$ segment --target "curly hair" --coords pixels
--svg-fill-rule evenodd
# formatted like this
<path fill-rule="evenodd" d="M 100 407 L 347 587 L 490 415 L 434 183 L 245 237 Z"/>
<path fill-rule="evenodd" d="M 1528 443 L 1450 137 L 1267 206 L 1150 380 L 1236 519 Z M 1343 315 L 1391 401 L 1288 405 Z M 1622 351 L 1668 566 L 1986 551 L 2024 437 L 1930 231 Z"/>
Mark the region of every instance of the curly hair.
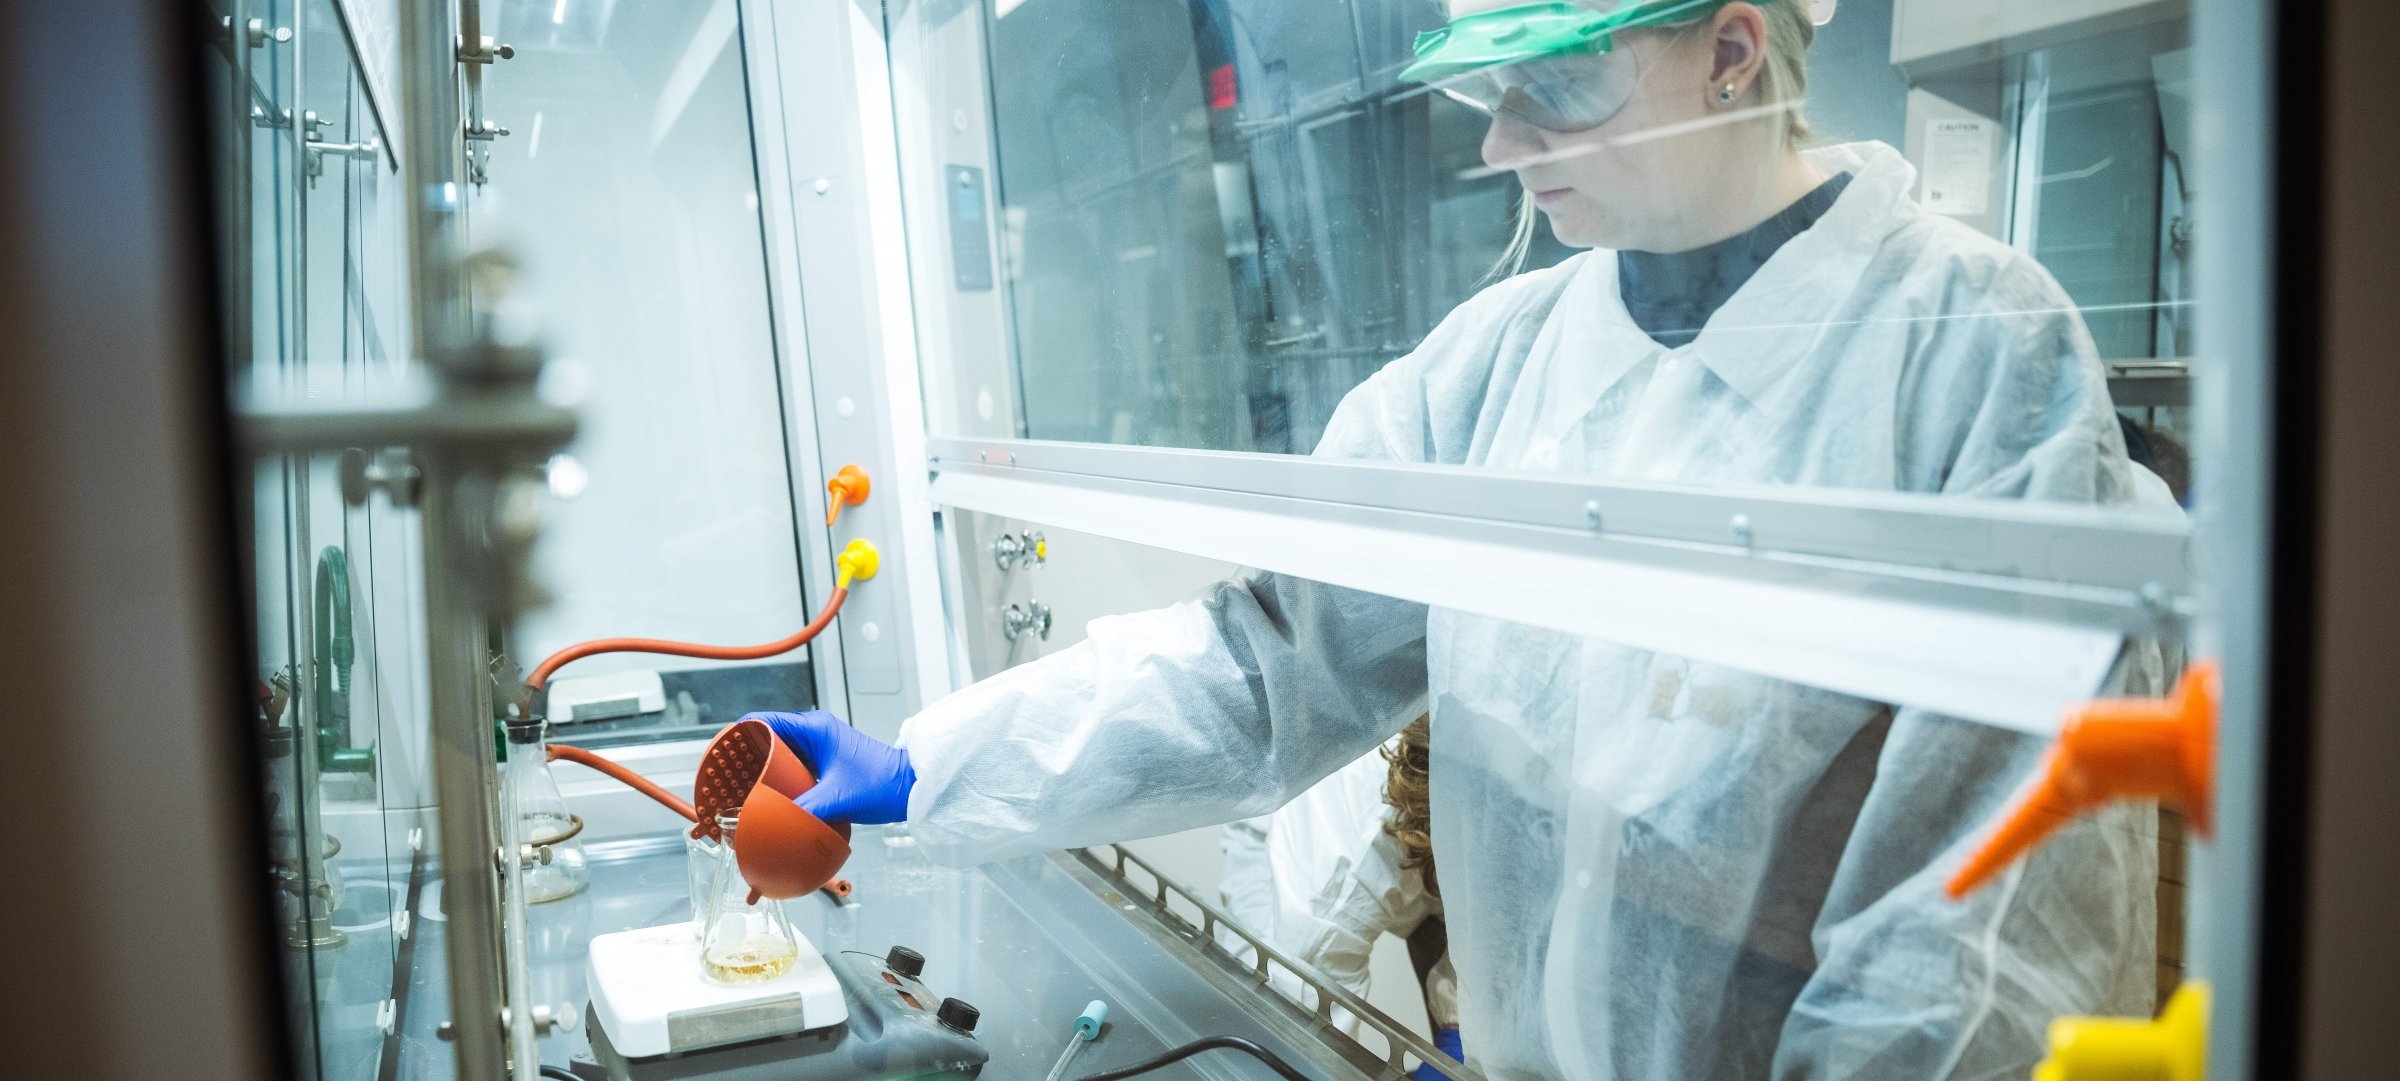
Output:
<path fill-rule="evenodd" d="M 1438 897 L 1440 892 L 1433 866 L 1430 832 L 1429 757 L 1429 717 L 1421 716 L 1402 731 L 1397 741 L 1381 751 L 1389 766 L 1382 798 L 1398 812 L 1384 824 L 1384 831 L 1398 840 L 1403 849 L 1399 866 L 1404 870 L 1422 869 L 1428 891 Z"/>

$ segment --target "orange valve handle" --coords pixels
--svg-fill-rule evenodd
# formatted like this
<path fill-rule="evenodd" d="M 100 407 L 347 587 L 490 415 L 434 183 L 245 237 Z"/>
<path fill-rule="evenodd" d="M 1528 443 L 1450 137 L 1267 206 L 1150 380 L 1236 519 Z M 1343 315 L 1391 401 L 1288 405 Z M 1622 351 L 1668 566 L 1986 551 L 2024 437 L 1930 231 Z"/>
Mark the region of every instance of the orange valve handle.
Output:
<path fill-rule="evenodd" d="M 2195 662 L 2166 699 L 2097 700 L 2071 712 L 2047 758 L 2038 783 L 2004 817 L 1997 828 L 1947 883 L 1946 892 L 1954 901 L 1980 887 L 2075 818 L 2117 801 L 2152 800 L 2182 809 L 2203 837 L 2211 834 L 2215 728 L 2221 689 L 2220 673 L 2214 662 Z"/>
<path fill-rule="evenodd" d="M 841 467 L 827 483 L 829 497 L 826 523 L 828 527 L 834 525 L 845 505 L 863 504 L 869 498 L 871 487 L 869 475 L 857 465 L 849 464 Z"/>

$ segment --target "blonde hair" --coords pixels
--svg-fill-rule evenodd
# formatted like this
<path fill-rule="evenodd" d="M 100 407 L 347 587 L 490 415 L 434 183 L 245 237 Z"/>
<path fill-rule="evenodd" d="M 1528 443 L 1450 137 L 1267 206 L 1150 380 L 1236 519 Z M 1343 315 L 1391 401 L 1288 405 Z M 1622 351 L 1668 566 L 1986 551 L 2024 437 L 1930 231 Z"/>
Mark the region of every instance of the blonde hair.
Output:
<path fill-rule="evenodd" d="M 1389 765 L 1383 793 L 1384 801 L 1396 810 L 1385 822 L 1382 831 L 1398 841 L 1402 849 L 1398 867 L 1403 870 L 1422 869 L 1429 893 L 1440 896 L 1439 885 L 1432 866 L 1432 847 L 1430 835 L 1429 716 L 1422 716 L 1404 729 L 1396 742 L 1380 751 Z"/>
<path fill-rule="evenodd" d="M 1807 79 L 1806 53 L 1814 39 L 1815 27 L 1807 9 L 1807 0 L 1742 0 L 1758 7 L 1765 18 L 1766 42 L 1762 65 L 1756 81 L 1761 105 L 1788 104 L 1777 116 L 1784 148 L 1797 149 L 1807 146 L 1816 137 L 1804 110 Z M 1479 285 L 1485 285 L 1522 272 L 1540 215 L 1529 194 L 1520 194 L 1511 236 L 1499 260 Z M 1681 36 L 1699 27 L 1715 14 L 1660 28 Z"/>

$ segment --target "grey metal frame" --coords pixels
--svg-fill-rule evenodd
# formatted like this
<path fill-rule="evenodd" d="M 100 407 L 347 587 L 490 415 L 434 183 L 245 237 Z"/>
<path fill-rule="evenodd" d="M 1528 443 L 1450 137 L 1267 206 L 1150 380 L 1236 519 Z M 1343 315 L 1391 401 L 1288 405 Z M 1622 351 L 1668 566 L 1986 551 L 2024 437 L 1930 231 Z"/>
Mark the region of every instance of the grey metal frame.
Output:
<path fill-rule="evenodd" d="M 827 498 L 820 479 L 831 474 L 820 453 L 801 270 L 801 232 L 796 223 L 795 189 L 786 137 L 783 82 L 777 52 L 773 6 L 768 0 L 742 0 L 738 9 L 750 114 L 769 296 L 791 498 L 804 596 L 818 604 L 833 591 L 835 550 L 830 533 L 820 526 Z M 819 706 L 847 717 L 852 714 L 841 633 L 811 643 L 811 670 Z"/>
<path fill-rule="evenodd" d="M 2277 175 L 2292 135 L 2280 128 L 2274 95 L 2250 92 L 2277 85 L 2273 46 L 2283 22 L 2271 5 L 2248 0 L 2193 0 L 2195 67 L 2217 74 L 2195 86 L 2215 120 L 2195 133 L 2212 184 L 2209 198 L 2195 207 L 2196 233 L 2208 237 L 2208 254 L 2196 262 L 2198 296 L 2222 299 L 2201 307 L 2197 334 L 2210 354 L 2210 375 L 2194 388 L 2195 427 L 2215 432 L 2221 453 L 2205 492 L 2214 509 L 2198 522 L 2199 535 L 2219 570 L 2207 591 L 2207 617 L 2196 623 L 2195 651 L 2218 658 L 2223 667 L 2211 844 L 2192 851 L 2187 976 L 2211 983 L 2213 997 L 2208 1052 L 2211 1077 L 2242 1078 L 2258 1065 L 2261 961 L 2259 952 L 2268 816 L 2266 764 L 2271 612 L 2269 567 L 2273 567 L 2275 404 L 2279 387 L 2274 364 L 2280 329 L 2270 316 L 2283 274 L 2272 258 L 2283 229 L 2267 208 L 2294 203 Z"/>
<path fill-rule="evenodd" d="M 1480 1081 L 1484 1075 L 1442 1051 L 1422 1037 L 1310 966 L 1273 946 L 1192 889 L 1172 879 L 1120 843 L 1070 851 L 1066 855 L 1107 879 L 1105 886 L 1135 900 L 1143 916 L 1171 933 L 1161 937 L 1207 957 L 1186 960 L 1244 971 L 1257 994 L 1281 998 L 1309 1017 L 1319 1037 L 1354 1043 L 1334 1025 L 1333 1009 L 1346 1010 L 1384 1038 L 1388 1052 L 1381 1078 L 1398 1080 L 1409 1072 L 1405 1057 L 1411 1055 L 1458 1081 Z M 1289 996 L 1274 983 L 1277 972 L 1289 976 L 1314 993 L 1314 1001 Z M 1252 959 L 1246 962 L 1226 950 L 1217 935 L 1220 930 L 1232 934 L 1252 950 Z M 1126 872 L 1131 865 L 1153 879 L 1146 889 Z M 1201 913 L 1197 924 L 1175 908 L 1177 902 Z"/>
<path fill-rule="evenodd" d="M 1333 461 L 1303 457 L 1001 440 L 931 440 L 934 472 L 968 472 L 1147 494 L 1207 505 L 1258 505 L 1267 499 L 1289 514 L 1356 520 L 1366 517 L 1405 529 L 1448 532 L 1472 528 L 1481 539 L 1551 546 L 1564 533 L 1588 536 L 1591 556 L 1672 565 L 1731 577 L 1894 589 L 1914 600 L 2144 634 L 2174 633 L 2193 605 L 2190 526 L 2178 516 L 2016 502 L 1947 500 L 1890 493 L 1756 487 L 1705 489 L 1479 473 L 1454 468 Z"/>
<path fill-rule="evenodd" d="M 931 553 L 930 524 L 913 515 L 902 499 L 919 461 L 896 450 L 919 436 L 894 419 L 916 403 L 896 403 L 878 374 L 884 364 L 914 364 L 913 341 L 889 340 L 886 305 L 873 272 L 890 255 L 877 249 L 870 188 L 886 164 L 875 160 L 861 110 L 827 105 L 858 100 L 859 72 L 884 65 L 881 34 L 860 34 L 854 5 L 778 0 L 741 0 L 740 12 L 768 253 L 769 294 L 774 316 L 804 576 L 812 597 L 831 591 L 833 556 L 852 538 L 869 538 L 881 549 L 881 572 L 853 592 L 833 633 L 814 643 L 821 701 L 854 723 L 886 738 L 925 702 L 926 666 L 944 663 L 910 648 L 936 613 L 911 592 L 914 579 L 932 570 L 911 565 Z M 823 483 L 839 464 L 855 462 L 871 473 L 875 491 L 866 504 L 846 509 L 831 529 L 821 526 L 827 498 Z"/>
<path fill-rule="evenodd" d="M 2337 1080 L 2390 1078 L 2391 976 L 2400 934 L 2391 912 L 2400 866 L 2393 825 L 2400 817 L 2400 715 L 2388 675 L 2400 636 L 2400 576 L 2393 572 L 2393 539 L 2400 531 L 2391 467 L 2400 457 L 2400 370 L 2392 365 L 2390 285 L 2400 274 L 2389 179 L 2400 166 L 2400 137 L 2382 100 L 2400 23 L 2390 6 L 2359 0 L 2236 8 L 2207 46 L 2251 65 L 2277 93 L 2232 103 L 2208 126 L 2228 139 L 2210 165 L 2241 154 L 2233 200 L 2212 192 L 2208 204 L 2229 212 L 2201 223 L 2210 238 L 2212 285 L 2258 300 L 2261 310 L 2232 313 L 2211 351 L 2234 347 L 2246 370 L 2218 411 L 2236 445 L 2221 535 L 2240 547 L 2242 575 L 2225 583 L 2226 702 L 2219 759 L 2242 767 L 2220 773 L 2219 882 L 2226 892 L 2206 923 L 2216 995 L 2212 1074 Z M 2237 222 L 2240 209 L 2267 207 L 2280 213 Z"/>

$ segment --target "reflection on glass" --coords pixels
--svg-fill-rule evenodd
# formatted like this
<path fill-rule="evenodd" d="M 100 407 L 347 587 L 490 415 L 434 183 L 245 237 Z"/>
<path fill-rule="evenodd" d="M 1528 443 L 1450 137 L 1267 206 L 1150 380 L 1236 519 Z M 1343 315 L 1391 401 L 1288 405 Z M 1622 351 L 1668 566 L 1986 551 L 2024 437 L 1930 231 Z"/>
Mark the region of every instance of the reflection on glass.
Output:
<path fill-rule="evenodd" d="M 398 561 L 378 563 L 377 552 L 404 549 L 390 505 L 350 507 L 339 493 L 337 456 L 263 458 L 245 472 L 242 515 L 256 622 L 251 646 L 258 703 L 256 744 L 264 772 L 265 854 L 285 972 L 295 1059 L 304 1077 L 371 1078 L 386 1068 L 378 1005 L 393 999 L 397 917 L 408 895 L 411 867 L 404 838 L 426 801 L 412 764 L 424 741 L 405 688 L 413 675 L 409 651 L 378 648 L 386 639 L 410 640 L 409 611 L 391 581 Z M 329 0 L 218 4 L 216 30 L 202 43 L 212 95 L 211 144 L 221 175 L 228 341 L 236 378 L 267 392 L 334 404 L 395 374 L 407 352 L 393 329 L 400 316 L 398 218 L 384 197 L 391 162 L 340 13 Z"/>
<path fill-rule="evenodd" d="M 1003 262 L 1026 435 L 1039 438 L 1272 451 L 1308 451 L 1344 391 L 1413 344 L 1487 275 L 1511 231 L 1514 193 L 1506 178 L 1470 178 L 1482 125 L 1389 80 L 1415 33 L 1436 25 L 1432 5 L 1230 5 L 1053 0 L 1019 6 L 990 27 L 992 102 Z M 1564 253 L 1544 241 L 1534 266 Z"/>
<path fill-rule="evenodd" d="M 1258 813 L 1268 844 L 1227 844 L 1223 883 L 1229 909 L 1279 948 L 1363 989 L 1366 950 L 1385 932 L 1404 937 L 1445 912 L 1467 1047 L 1487 1073 L 1529 1076 L 2013 1076 L 2031 1072 L 2049 1019 L 2063 1013 L 2149 1014 L 2158 959 L 2156 812 L 2129 804 L 2080 821 L 1990 889 L 1956 902 L 1943 884 L 2041 762 L 2047 738 L 1691 659 L 1268 573 L 1250 572 L 1205 588 L 1193 602 L 1091 622 L 1087 640 L 929 707 L 907 729 L 918 763 L 910 835 L 937 860 L 999 858 L 1112 836 L 1152 836 Z M 2109 690 L 2163 691 L 2167 657 L 2137 642 L 2108 677 Z M 1394 750 L 1415 776 L 1373 753 L 1424 717 L 1418 737 Z M 1278 915 L 1279 899 L 1302 898 L 1301 919 Z"/>
<path fill-rule="evenodd" d="M 2161 504 L 2184 497 L 2191 313 L 2188 25 L 2173 11 L 2137 24 L 2049 12 L 1993 22 L 1945 0 L 1852 0 L 1821 28 L 1801 0 L 1757 4 L 1721 73 L 1704 39 L 1722 29 L 1715 10 L 1607 31 L 1611 52 L 1590 53 L 1600 31 L 1479 71 L 1419 67 L 1415 34 L 1508 5 L 1364 0 L 1297 6 L 1238 0 L 1031 0 L 978 13 L 940 4 L 902 20 L 894 55 L 925 69 L 969 46 L 989 64 L 989 95 L 931 74 L 912 170 L 960 181 L 915 199 L 911 227 L 949 235 L 918 287 L 956 323 L 929 334 L 928 404 L 943 433 L 1258 451 L 1404 457 L 1511 470 L 1957 492 L 2000 468 L 1957 459 L 1985 390 L 2081 398 L 2047 433 L 2011 433 L 2011 456 L 2050 437 L 2097 445 L 2092 471 L 2150 473 L 2095 482 Z M 1336 430 L 1335 407 L 1370 374 L 1411 353 L 1352 417 L 1382 429 L 1370 444 Z M 1511 101 L 1582 102 L 1605 83 L 1610 112 L 1572 122 Z M 1714 444 L 1659 451 L 1641 413 L 1676 429 L 1710 428 Z M 955 107 L 989 116 L 988 153 L 947 131 Z M 998 285 L 978 283 L 965 235 L 989 231 Z M 981 213 L 977 154 L 991 159 L 993 214 Z M 1482 452 L 1514 426 L 1531 455 Z M 981 325 L 977 294 L 996 290 L 1006 316 Z M 1590 3 L 1586 25 L 1645 5 Z M 1488 86 L 1492 102 L 1470 108 L 1467 80 Z M 1793 432 L 1792 418 L 1845 431 Z"/>
<path fill-rule="evenodd" d="M 774 326 L 769 306 L 738 7 L 659 0 L 558 4 L 545 0 L 510 0 L 486 7 L 486 27 L 517 54 L 486 73 L 486 109 L 513 131 L 496 143 L 469 222 L 479 243 L 504 245 L 521 258 L 528 307 L 541 313 L 556 363 L 586 387 L 579 441 L 551 474 L 560 493 L 578 492 L 550 510 L 535 557 L 537 574 L 556 592 L 550 604 L 525 619 L 510 654 L 526 664 L 574 642 L 625 634 L 704 642 L 768 641 L 786 636 L 809 619 L 800 588 Z M 628 653 L 581 661 L 553 686 L 549 719 L 582 745 L 677 734 L 729 722 L 757 701 L 812 702 L 805 663 L 791 658 L 744 666 Z M 626 691 L 578 693 L 575 681 L 663 671 L 663 690 L 633 697 L 651 704 L 625 708 Z"/>

